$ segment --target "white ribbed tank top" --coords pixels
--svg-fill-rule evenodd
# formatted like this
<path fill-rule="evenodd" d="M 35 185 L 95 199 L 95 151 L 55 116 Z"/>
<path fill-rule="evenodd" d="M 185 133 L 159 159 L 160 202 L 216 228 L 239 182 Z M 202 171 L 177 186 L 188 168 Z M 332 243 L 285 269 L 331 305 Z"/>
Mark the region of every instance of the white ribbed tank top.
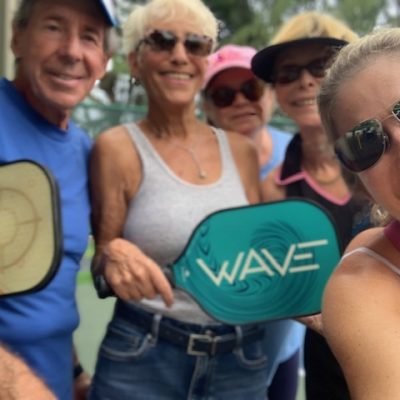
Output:
<path fill-rule="evenodd" d="M 125 125 L 141 159 L 142 167 L 142 179 L 138 191 L 130 203 L 123 232 L 123 237 L 139 246 L 142 251 L 158 263 L 168 275 L 168 266 L 179 256 L 192 232 L 199 222 L 210 213 L 225 208 L 247 205 L 248 203 L 230 148 L 225 131 L 214 129 L 219 145 L 222 164 L 222 175 L 216 182 L 205 185 L 198 185 L 187 182 L 179 178 L 166 164 L 140 129 L 134 122 Z M 154 300 L 143 300 L 139 305 L 148 311 L 161 313 L 169 317 L 191 323 L 208 324 L 215 322 L 212 318 L 205 314 L 195 302 L 185 293 L 174 289 L 175 300 L 172 308 L 167 308 L 159 297 Z"/>

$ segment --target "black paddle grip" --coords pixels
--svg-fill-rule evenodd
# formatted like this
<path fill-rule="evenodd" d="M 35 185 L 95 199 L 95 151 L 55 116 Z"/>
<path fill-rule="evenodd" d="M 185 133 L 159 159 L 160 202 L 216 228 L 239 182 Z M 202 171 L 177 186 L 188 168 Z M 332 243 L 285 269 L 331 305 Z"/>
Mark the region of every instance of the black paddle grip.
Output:
<path fill-rule="evenodd" d="M 94 278 L 94 285 L 97 292 L 99 298 L 103 299 L 109 297 L 115 296 L 114 292 L 105 279 L 103 275 L 96 275 Z"/>

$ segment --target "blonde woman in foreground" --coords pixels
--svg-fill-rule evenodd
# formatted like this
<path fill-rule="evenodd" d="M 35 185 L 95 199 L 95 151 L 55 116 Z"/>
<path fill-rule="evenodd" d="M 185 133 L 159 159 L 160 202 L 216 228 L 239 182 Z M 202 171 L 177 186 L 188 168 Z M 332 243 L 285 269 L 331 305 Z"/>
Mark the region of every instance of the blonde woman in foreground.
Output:
<path fill-rule="evenodd" d="M 387 210 L 392 219 L 384 228 L 376 228 L 363 232 L 352 241 L 339 266 L 328 283 L 323 304 L 323 322 L 325 336 L 343 368 L 353 400 L 398 400 L 400 391 L 400 364 L 398 353 L 400 346 L 400 178 L 399 171 L 400 165 L 400 78 L 398 73 L 400 61 L 400 29 L 395 28 L 375 32 L 345 47 L 339 54 L 322 85 L 319 104 L 323 124 L 335 144 L 336 154 L 346 168 L 356 173 L 374 200 Z"/>

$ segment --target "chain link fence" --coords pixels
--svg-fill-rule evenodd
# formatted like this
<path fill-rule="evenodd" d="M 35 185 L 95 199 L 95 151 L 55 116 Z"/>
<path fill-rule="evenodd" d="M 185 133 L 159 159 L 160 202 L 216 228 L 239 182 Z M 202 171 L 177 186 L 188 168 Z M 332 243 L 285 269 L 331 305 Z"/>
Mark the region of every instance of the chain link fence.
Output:
<path fill-rule="evenodd" d="M 87 103 L 84 102 L 75 109 L 72 117 L 75 122 L 85 130 L 93 138 L 103 131 L 114 126 L 128 122 L 139 120 L 145 116 L 146 112 L 146 106 L 129 105 L 118 103 L 107 104 Z M 273 118 L 270 124 L 284 131 L 291 132 L 295 132 L 296 128 L 290 120 L 278 114 L 273 117 Z"/>

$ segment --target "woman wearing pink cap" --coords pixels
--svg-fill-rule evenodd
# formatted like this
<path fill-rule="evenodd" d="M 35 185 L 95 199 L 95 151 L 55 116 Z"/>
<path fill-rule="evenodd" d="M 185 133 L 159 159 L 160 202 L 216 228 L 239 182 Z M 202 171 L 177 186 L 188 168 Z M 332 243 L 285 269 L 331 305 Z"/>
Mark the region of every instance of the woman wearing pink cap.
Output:
<path fill-rule="evenodd" d="M 248 46 L 228 45 L 222 47 L 216 52 L 209 56 L 209 63 L 203 86 L 203 108 L 209 122 L 213 125 L 229 131 L 234 131 L 251 138 L 257 147 L 261 179 L 265 178 L 269 172 L 282 161 L 286 146 L 291 139 L 291 135 L 267 124 L 271 117 L 275 107 L 275 96 L 272 88 L 254 76 L 251 70 L 251 59 L 256 53 L 256 49 Z"/>
<path fill-rule="evenodd" d="M 252 139 L 256 145 L 260 170 L 260 180 L 264 179 L 270 171 L 282 162 L 287 145 L 293 136 L 267 124 L 275 107 L 275 96 L 272 88 L 257 78 L 251 71 L 251 60 L 257 51 L 253 47 L 234 45 L 230 44 L 222 47 L 216 52 L 209 56 L 209 62 L 203 86 L 203 108 L 207 118 L 211 124 L 229 131 L 235 131 Z M 300 353 L 304 335 L 304 327 L 297 322 L 286 320 L 267 323 L 265 327 L 264 350 L 268 358 L 268 364 L 266 370 L 266 382 L 269 400 L 294 400 L 297 392 L 298 373 Z"/>

